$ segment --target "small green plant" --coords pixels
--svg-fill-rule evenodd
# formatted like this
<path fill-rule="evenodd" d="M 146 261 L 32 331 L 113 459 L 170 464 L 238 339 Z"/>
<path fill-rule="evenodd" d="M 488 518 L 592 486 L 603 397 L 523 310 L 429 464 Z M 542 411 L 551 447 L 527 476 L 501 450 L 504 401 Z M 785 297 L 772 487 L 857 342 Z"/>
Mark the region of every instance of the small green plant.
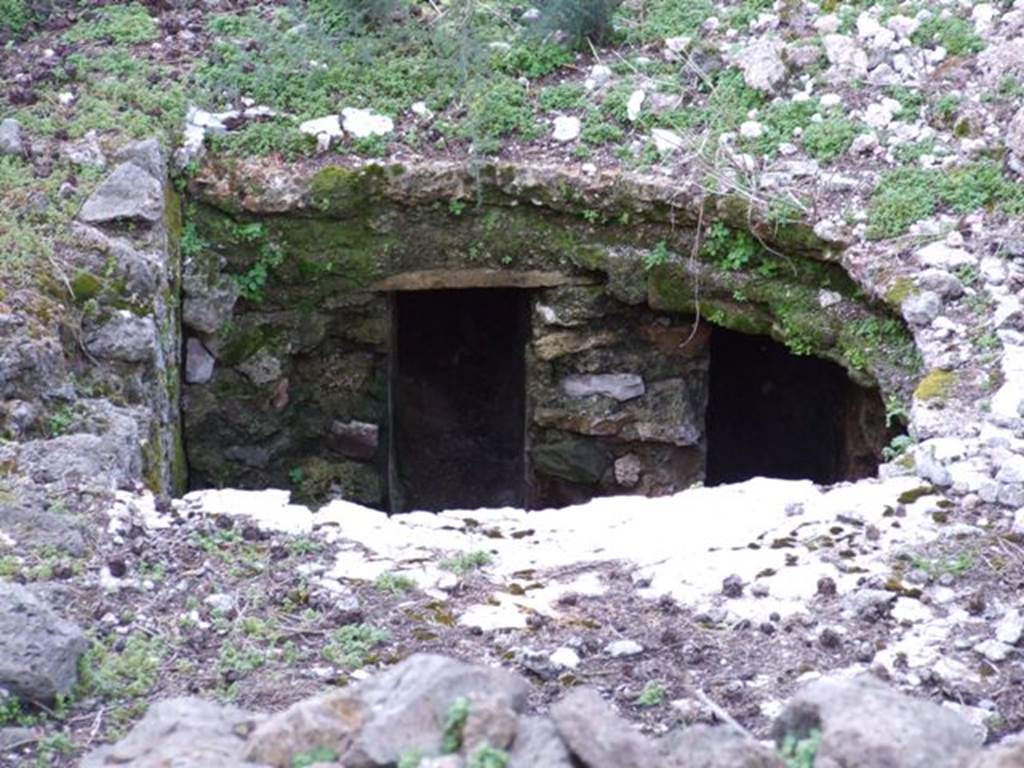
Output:
<path fill-rule="evenodd" d="M 975 33 L 973 26 L 964 19 L 954 16 L 944 17 L 940 15 L 934 15 L 929 19 L 925 20 L 914 33 L 911 39 L 916 45 L 925 46 L 933 43 L 944 47 L 950 54 L 957 56 L 977 53 L 984 50 L 985 45 L 983 39 Z"/>
<path fill-rule="evenodd" d="M 443 754 L 452 754 L 458 752 L 462 745 L 463 739 L 463 731 L 470 712 L 470 703 L 468 699 L 460 696 L 453 701 L 448 710 L 442 736 L 442 744 L 441 748 Z"/>
<path fill-rule="evenodd" d="M 296 466 L 288 470 L 288 478 L 290 485 L 297 486 L 301 484 L 305 477 L 305 473 L 302 467 Z"/>
<path fill-rule="evenodd" d="M 510 759 L 509 753 L 486 744 L 478 749 L 472 756 L 467 764 L 467 768 L 506 768 Z"/>
<path fill-rule="evenodd" d="M 21 34 L 28 25 L 31 19 L 30 10 L 25 0 L 0 0 L 0 32 L 15 35 Z"/>
<path fill-rule="evenodd" d="M 782 743 L 779 751 L 786 764 L 787 768 L 814 768 L 816 756 L 822 739 L 822 735 L 820 730 L 815 729 L 810 731 L 805 737 L 799 738 L 792 734 L 787 734 Z"/>
<path fill-rule="evenodd" d="M 644 267 L 647 272 L 656 267 L 668 264 L 671 260 L 672 256 L 665 241 L 660 241 L 649 251 L 645 252 L 643 256 Z"/>
<path fill-rule="evenodd" d="M 701 255 L 729 272 L 741 269 L 751 264 L 760 251 L 759 243 L 749 232 L 734 230 L 720 222 L 715 222 L 708 229 L 701 247 Z"/>
<path fill-rule="evenodd" d="M 57 437 L 67 433 L 71 427 L 74 421 L 74 410 L 68 405 L 62 405 L 52 412 L 47 419 L 47 431 L 50 437 Z"/>
<path fill-rule="evenodd" d="M 419 750 L 414 750 L 401 755 L 396 768 L 418 768 L 424 757 L 424 753 Z"/>
<path fill-rule="evenodd" d="M 913 439 L 906 435 L 898 435 L 891 440 L 889 444 L 882 449 L 882 459 L 886 462 L 891 462 L 903 455 L 914 443 Z"/>
<path fill-rule="evenodd" d="M 325 659 L 331 663 L 351 669 L 361 668 L 371 661 L 373 648 L 389 640 L 389 634 L 384 631 L 363 623 L 349 624 L 333 633 L 322 652 Z"/>
<path fill-rule="evenodd" d="M 809 154 L 820 162 L 827 163 L 844 154 L 849 148 L 859 131 L 857 125 L 843 116 L 831 116 L 819 122 L 811 122 L 803 132 L 803 143 Z"/>
<path fill-rule="evenodd" d="M 666 698 L 666 689 L 662 683 L 655 681 L 651 681 L 646 684 L 643 690 L 637 697 L 635 702 L 638 706 L 647 707 L 653 707 L 658 706 L 664 703 Z"/>
<path fill-rule="evenodd" d="M 336 749 L 325 746 L 321 746 L 316 748 L 302 752 L 294 756 L 291 761 L 291 768 L 307 768 L 318 763 L 328 763 L 337 761 L 340 757 Z"/>
<path fill-rule="evenodd" d="M 165 653 L 164 642 L 159 638 L 132 633 L 126 640 L 123 648 L 119 651 L 95 641 L 83 658 L 80 667 L 80 687 L 85 692 L 98 695 L 107 700 L 118 700 L 145 696 L 156 683 Z"/>
<path fill-rule="evenodd" d="M 0 699 L 0 726 L 9 725 L 18 723 L 23 714 L 20 700 L 16 697 L 7 695 Z"/>
<path fill-rule="evenodd" d="M 444 559 L 439 564 L 442 569 L 450 571 L 459 575 L 463 575 L 481 568 L 493 562 L 493 558 L 488 552 L 481 550 L 476 550 L 465 553 L 461 553 L 451 558 Z"/>
<path fill-rule="evenodd" d="M 382 573 L 377 578 L 374 583 L 375 588 L 380 592 L 387 593 L 394 595 L 401 595 L 415 588 L 416 582 L 409 577 L 401 574 L 393 573 Z"/>

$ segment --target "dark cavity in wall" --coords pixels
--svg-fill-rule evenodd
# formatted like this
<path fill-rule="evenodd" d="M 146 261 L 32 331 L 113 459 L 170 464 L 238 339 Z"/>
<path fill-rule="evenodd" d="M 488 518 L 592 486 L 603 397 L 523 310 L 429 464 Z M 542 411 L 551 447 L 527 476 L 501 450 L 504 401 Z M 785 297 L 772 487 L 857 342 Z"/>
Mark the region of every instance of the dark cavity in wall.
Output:
<path fill-rule="evenodd" d="M 393 430 L 390 504 L 392 512 L 523 505 L 525 501 L 525 346 L 529 332 L 528 293 L 515 289 L 397 291 L 393 296 L 393 348 L 390 398 Z"/>
<path fill-rule="evenodd" d="M 736 482 L 759 476 L 788 479 L 809 479 L 822 484 L 876 475 L 882 449 L 889 438 L 884 407 L 879 390 L 857 386 L 841 366 L 820 358 L 795 355 L 784 346 L 764 336 L 747 335 L 715 327 L 711 337 L 709 396 L 706 425 L 708 438 L 706 486 Z"/>

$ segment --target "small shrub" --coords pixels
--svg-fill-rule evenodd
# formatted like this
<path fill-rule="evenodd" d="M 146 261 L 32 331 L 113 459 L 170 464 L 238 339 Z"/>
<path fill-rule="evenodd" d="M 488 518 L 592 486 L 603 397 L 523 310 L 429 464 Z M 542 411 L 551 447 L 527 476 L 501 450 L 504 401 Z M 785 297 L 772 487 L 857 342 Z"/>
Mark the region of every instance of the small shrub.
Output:
<path fill-rule="evenodd" d="M 22 33 L 30 22 L 30 9 L 24 0 L 0 0 L 0 33 L 6 33 L 12 35 L 18 35 Z"/>
<path fill-rule="evenodd" d="M 454 557 L 443 560 L 439 564 L 441 568 L 457 574 L 462 575 L 481 568 L 489 564 L 494 560 L 488 552 L 479 550 L 469 552 L 460 554 Z"/>
<path fill-rule="evenodd" d="M 649 271 L 655 267 L 665 265 L 671 261 L 671 254 L 665 241 L 660 241 L 649 251 L 644 253 L 643 259 L 645 270 Z"/>
<path fill-rule="evenodd" d="M 571 52 L 561 45 L 549 42 L 540 42 L 533 41 L 514 46 L 499 56 L 493 64 L 498 71 L 514 76 L 524 76 L 531 79 L 545 76 L 568 64 L 572 63 L 573 59 Z"/>
<path fill-rule="evenodd" d="M 805 128 L 803 136 L 803 143 L 809 154 L 820 162 L 826 163 L 831 161 L 843 154 L 847 151 L 858 133 L 858 128 L 853 122 L 843 116 L 835 116 L 824 119 L 820 122 L 812 122 Z"/>
<path fill-rule="evenodd" d="M 735 271 L 751 265 L 760 250 L 759 242 L 748 232 L 734 230 L 720 222 L 716 222 L 709 227 L 701 248 L 701 255 L 714 262 L 727 271 Z"/>
<path fill-rule="evenodd" d="M 598 45 L 607 42 L 612 31 L 612 15 L 622 0 L 548 0 L 541 8 L 541 28 L 546 31 L 560 31 L 576 48 L 584 48 L 588 43 Z"/>
<path fill-rule="evenodd" d="M 790 734 L 786 736 L 780 748 L 780 752 L 788 768 L 814 768 L 816 756 L 822 737 L 820 730 L 812 730 L 805 738 L 798 738 L 794 735 Z"/>
<path fill-rule="evenodd" d="M 470 701 L 465 697 L 460 696 L 453 701 L 447 714 L 442 736 L 442 754 L 452 754 L 458 752 L 462 745 L 464 727 L 470 713 Z"/>
<path fill-rule="evenodd" d="M 500 139 L 516 135 L 529 139 L 537 135 L 532 108 L 527 99 L 525 89 L 509 77 L 500 77 L 474 96 L 469 105 L 467 122 L 462 131 L 463 135 L 473 141 L 479 151 L 486 154 L 495 152 L 500 146 Z"/>
<path fill-rule="evenodd" d="M 391 573 L 382 573 L 377 578 L 373 584 L 378 591 L 395 595 L 401 595 L 415 588 L 416 582 L 409 577 L 401 574 Z"/>
<path fill-rule="evenodd" d="M 359 623 L 348 625 L 333 633 L 329 643 L 323 650 L 323 657 L 331 663 L 351 669 L 357 669 L 366 665 L 371 659 L 371 651 L 377 646 L 389 640 L 389 633 L 366 624 Z"/>
<path fill-rule="evenodd" d="M 652 707 L 662 705 L 666 698 L 666 689 L 660 682 L 652 681 L 646 684 L 644 689 L 638 696 L 635 701 L 638 706 L 647 707 Z"/>
<path fill-rule="evenodd" d="M 96 10 L 94 19 L 80 22 L 65 33 L 65 39 L 71 42 L 81 42 L 108 39 L 119 45 L 134 45 L 154 41 L 159 35 L 158 25 L 143 6 L 136 3 L 110 5 Z"/>
<path fill-rule="evenodd" d="M 942 46 L 951 54 L 956 56 L 977 53 L 983 50 L 985 46 L 983 39 L 975 33 L 973 26 L 965 20 L 955 16 L 943 17 L 936 15 L 922 23 L 918 29 L 912 36 L 912 42 L 920 46 L 924 46 L 934 43 Z"/>

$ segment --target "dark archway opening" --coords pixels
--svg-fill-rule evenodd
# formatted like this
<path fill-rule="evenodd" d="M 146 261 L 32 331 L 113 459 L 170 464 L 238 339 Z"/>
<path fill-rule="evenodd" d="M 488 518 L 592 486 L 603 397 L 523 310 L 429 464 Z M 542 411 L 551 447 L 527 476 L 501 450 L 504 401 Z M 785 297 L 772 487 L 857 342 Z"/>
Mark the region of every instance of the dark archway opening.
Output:
<path fill-rule="evenodd" d="M 394 334 L 391 393 L 393 439 L 390 483 L 392 512 L 524 505 L 525 495 L 525 349 L 529 328 L 528 293 L 514 289 L 466 289 L 395 292 L 394 297 Z"/>
<path fill-rule="evenodd" d="M 712 485 L 741 481 L 758 476 L 788 479 L 808 479 L 824 484 L 876 475 L 882 449 L 888 440 L 884 403 L 878 390 L 859 387 L 841 366 L 823 359 L 796 355 L 768 337 L 743 334 L 716 327 L 711 338 L 709 395 L 706 426 L 708 443 L 705 484 Z"/>

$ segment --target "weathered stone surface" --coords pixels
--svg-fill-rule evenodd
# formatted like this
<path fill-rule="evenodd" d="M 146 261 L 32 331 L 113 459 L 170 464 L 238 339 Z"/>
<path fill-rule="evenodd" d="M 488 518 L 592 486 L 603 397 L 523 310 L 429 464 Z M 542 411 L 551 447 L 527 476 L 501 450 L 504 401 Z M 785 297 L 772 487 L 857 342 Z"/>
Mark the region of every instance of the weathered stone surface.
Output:
<path fill-rule="evenodd" d="M 25 727 L 5 727 L 0 729 L 0 752 L 10 750 L 22 746 L 34 743 L 39 738 L 34 729 Z"/>
<path fill-rule="evenodd" d="M 187 383 L 194 384 L 207 382 L 212 378 L 215 364 L 215 359 L 198 338 L 188 338 L 186 344 L 185 379 Z"/>
<path fill-rule="evenodd" d="M 153 359 L 157 345 L 157 334 L 154 320 L 150 316 L 141 317 L 126 311 L 115 316 L 89 334 L 86 339 L 86 346 L 90 353 L 96 357 L 124 362 L 135 363 L 145 362 Z"/>
<path fill-rule="evenodd" d="M 581 688 L 572 692 L 552 707 L 551 716 L 558 732 L 570 750 L 575 755 L 589 768 L 648 768 L 659 764 L 659 757 L 653 745 L 615 714 L 610 705 L 593 689 Z"/>
<path fill-rule="evenodd" d="M 18 697 L 29 701 L 50 702 L 58 695 L 69 694 L 76 681 L 78 660 L 88 647 L 88 640 L 75 624 L 60 617 L 29 590 L 19 585 L 0 580 L 0 685 Z"/>
<path fill-rule="evenodd" d="M 1009 738 L 997 745 L 991 746 L 973 760 L 966 764 L 966 768 L 1019 768 L 1024 765 L 1024 736 L 1019 735 Z"/>
<path fill-rule="evenodd" d="M 1015 114 L 1011 121 L 1006 134 L 1006 146 L 1017 157 L 1024 158 L 1024 107 L 1021 107 Z"/>
<path fill-rule="evenodd" d="M 19 156 L 25 153 L 24 146 L 21 134 L 21 126 L 19 122 L 11 117 L 0 121 L 0 156 Z"/>
<path fill-rule="evenodd" d="M 513 708 L 505 695 L 498 693 L 483 693 L 469 695 L 469 713 L 464 724 L 462 737 L 464 754 L 471 757 L 481 749 L 487 746 L 506 751 L 517 735 L 517 713 Z"/>
<path fill-rule="evenodd" d="M 538 288 L 565 285 L 579 285 L 593 283 L 592 279 L 559 272 L 534 270 L 528 271 L 505 270 L 485 268 L 457 268 L 453 269 L 435 269 L 404 272 L 377 282 L 370 286 L 371 290 L 382 291 L 484 288 Z"/>
<path fill-rule="evenodd" d="M 571 755 L 559 736 L 555 727 L 550 720 L 537 717 L 520 717 L 517 733 L 510 752 L 508 768 L 572 768 Z"/>
<path fill-rule="evenodd" d="M 585 484 L 599 482 L 608 467 L 611 460 L 607 451 L 592 442 L 568 437 L 552 442 L 533 446 L 530 451 L 534 469 L 539 472 L 571 481 Z"/>
<path fill-rule="evenodd" d="M 194 274 L 189 274 L 190 269 L 187 263 L 183 280 L 182 324 L 200 333 L 214 334 L 223 328 L 231 318 L 234 307 L 239 295 L 238 284 L 233 280 L 223 278 L 212 282 Z"/>
<path fill-rule="evenodd" d="M 165 700 L 150 706 L 144 718 L 117 744 L 100 748 L 84 758 L 80 768 L 105 768 L 110 765 L 125 768 L 154 768 L 165 766 L 177 768 L 255 768 L 254 763 L 244 761 L 242 754 L 246 735 L 261 721 L 262 716 L 228 705 L 214 703 L 191 697 Z"/>
<path fill-rule="evenodd" d="M 504 699 L 513 711 L 520 712 L 525 705 L 529 684 L 517 675 L 504 669 L 476 666 L 435 655 L 417 654 L 359 686 L 358 695 L 371 716 L 350 750 L 343 755 L 342 762 L 349 768 L 370 768 L 397 763 L 402 755 L 412 750 L 423 750 L 429 753 L 439 753 L 444 725 L 450 706 L 458 698 L 486 694 Z"/>
<path fill-rule="evenodd" d="M 265 764 L 279 768 L 290 768 L 296 755 L 327 745 L 341 754 L 350 748 L 356 734 L 370 716 L 354 690 L 346 689 L 303 700 L 261 722 L 249 737 L 244 750 L 245 759 L 250 762 Z"/>
<path fill-rule="evenodd" d="M 736 57 L 736 62 L 743 73 L 746 84 L 752 88 L 768 93 L 773 93 L 786 78 L 787 70 L 783 56 L 786 46 L 781 40 L 762 38 L 755 41 L 743 48 Z"/>
<path fill-rule="evenodd" d="M 785 768 L 785 764 L 776 752 L 763 746 L 752 738 L 726 726 L 714 727 L 696 723 L 670 735 L 662 746 L 666 754 L 664 765 L 668 768 Z"/>
<path fill-rule="evenodd" d="M 645 385 L 642 377 L 636 374 L 628 373 L 610 373 L 606 374 L 594 374 L 570 375 L 563 379 L 561 385 L 564 392 L 570 397 L 579 398 L 595 395 L 610 397 L 619 401 L 626 401 L 642 396 L 645 391 Z"/>
<path fill-rule="evenodd" d="M 379 442 L 379 427 L 375 424 L 357 421 L 344 422 L 334 421 L 331 426 L 328 442 L 331 449 L 338 453 L 351 458 L 364 460 L 372 458 L 376 453 Z"/>
<path fill-rule="evenodd" d="M 163 199 L 164 192 L 162 181 L 152 175 L 148 170 L 132 161 L 120 165 L 107 177 L 86 201 L 79 213 L 79 219 L 87 223 L 99 224 L 131 221 L 154 224 L 162 219 L 164 206 Z"/>
<path fill-rule="evenodd" d="M 569 331 L 552 333 L 537 337 L 533 340 L 532 345 L 535 353 L 540 360 L 548 361 L 569 354 L 580 352 L 600 346 L 612 344 L 618 340 L 618 335 L 610 331 L 603 331 L 588 334 Z"/>
<path fill-rule="evenodd" d="M 820 761 L 829 760 L 847 768 L 959 768 L 963 760 L 978 748 L 973 727 L 950 710 L 924 700 L 910 698 L 893 690 L 874 678 L 863 676 L 852 681 L 825 679 L 811 683 L 793 698 L 773 726 L 772 733 L 778 744 L 787 734 L 802 738 L 816 728 L 823 734 L 816 758 Z"/>

